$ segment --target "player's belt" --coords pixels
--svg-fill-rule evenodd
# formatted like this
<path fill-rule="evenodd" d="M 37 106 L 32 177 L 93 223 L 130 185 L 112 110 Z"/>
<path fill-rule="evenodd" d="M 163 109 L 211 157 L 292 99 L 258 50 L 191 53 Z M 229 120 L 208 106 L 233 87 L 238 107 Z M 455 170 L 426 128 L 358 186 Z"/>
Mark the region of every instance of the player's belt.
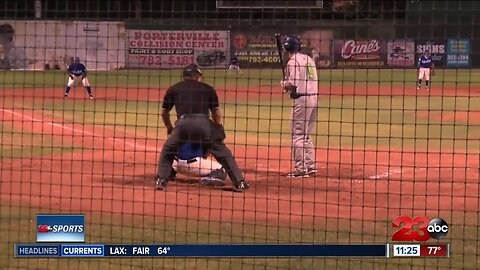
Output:
<path fill-rule="evenodd" d="M 205 118 L 209 118 L 209 116 L 205 114 L 184 114 L 180 116 L 179 119 L 190 118 L 201 117 Z"/>

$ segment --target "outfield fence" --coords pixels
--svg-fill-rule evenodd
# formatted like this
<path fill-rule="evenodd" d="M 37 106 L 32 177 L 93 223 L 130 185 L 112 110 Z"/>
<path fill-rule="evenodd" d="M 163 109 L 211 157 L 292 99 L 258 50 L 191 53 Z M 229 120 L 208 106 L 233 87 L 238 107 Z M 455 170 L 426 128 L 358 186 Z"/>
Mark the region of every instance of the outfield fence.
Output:
<path fill-rule="evenodd" d="M 66 1 L 3 1 L 0 5 L 0 101 L 0 231 L 4 232 L 0 246 L 0 269 L 476 269 L 480 268 L 479 192 L 480 170 L 480 76 L 479 3 L 472 1 L 297 1 L 298 6 L 290 6 L 293 1 L 87 1 L 85 5 Z M 166 245 L 181 244 L 384 244 L 388 243 L 441 244 L 449 247 L 449 258 L 397 258 L 292 256 L 260 258 L 247 257 L 109 258 L 15 258 L 14 244 L 36 243 L 38 234 L 49 228 L 37 223 L 37 214 L 85 214 L 85 243 Z M 181 69 L 192 62 L 200 66 L 205 81 L 216 89 L 224 116 L 225 140 L 251 187 L 246 193 L 232 193 L 232 183 L 227 178 L 225 187 L 203 186 L 198 178 L 179 174 L 166 191 L 155 191 L 155 176 L 160 152 L 168 134 L 161 117 L 163 98 L 168 88 L 181 80 Z M 318 115 L 309 138 L 314 142 L 317 174 L 301 179 L 285 176 L 293 170 L 291 123 L 292 100 L 281 90 L 282 73 L 274 37 L 275 33 L 299 35 L 303 43 L 303 51 L 314 58 L 319 76 Z M 94 98 L 90 99 L 83 86 L 77 83 L 64 98 L 68 76 L 66 69 L 76 56 L 85 63 Z M 432 52 L 436 73 L 431 79 L 430 89 L 417 88 L 417 60 L 427 49 Z M 441 224 L 433 218 L 442 218 L 448 227 L 446 235 L 428 234 L 426 221 Z M 227 70 L 232 56 L 237 56 L 242 73 Z"/>

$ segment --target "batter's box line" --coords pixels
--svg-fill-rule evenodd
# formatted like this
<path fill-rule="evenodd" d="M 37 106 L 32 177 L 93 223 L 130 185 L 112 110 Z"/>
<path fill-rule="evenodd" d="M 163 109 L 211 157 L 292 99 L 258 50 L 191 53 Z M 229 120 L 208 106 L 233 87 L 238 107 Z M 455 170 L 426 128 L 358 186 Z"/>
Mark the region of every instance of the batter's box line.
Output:
<path fill-rule="evenodd" d="M 407 168 L 409 169 L 401 168 L 389 170 L 385 172 L 374 175 L 369 177 L 369 179 L 375 180 L 376 179 L 380 179 L 387 178 L 393 175 L 396 175 L 405 173 L 409 171 L 413 171 L 417 172 L 420 171 L 424 171 L 428 168 L 420 168 L 416 167 L 418 168 Z"/>

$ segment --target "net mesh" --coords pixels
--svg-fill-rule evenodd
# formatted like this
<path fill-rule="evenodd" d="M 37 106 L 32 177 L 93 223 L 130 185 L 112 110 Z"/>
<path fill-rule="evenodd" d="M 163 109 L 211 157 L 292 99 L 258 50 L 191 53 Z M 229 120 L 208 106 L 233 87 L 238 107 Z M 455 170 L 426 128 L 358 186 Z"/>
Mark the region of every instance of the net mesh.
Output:
<path fill-rule="evenodd" d="M 0 1 L 0 184 L 0 230 L 4 231 L 0 247 L 0 269 L 405 269 L 476 269 L 480 268 L 479 245 L 479 185 L 480 115 L 479 34 L 480 1 L 321 1 L 321 8 L 304 9 L 278 4 L 277 8 L 238 8 L 242 1 L 26 1 Z M 450 259 L 292 258 L 220 258 L 26 259 L 14 258 L 13 244 L 36 242 L 36 217 L 38 213 L 81 213 L 86 215 L 86 241 L 92 243 L 302 243 L 389 243 L 398 229 L 391 226 L 396 216 L 442 218 L 451 226 L 447 236 L 439 242 L 452 244 Z M 227 144 L 251 187 L 246 193 L 232 193 L 229 179 L 224 187 L 205 187 L 200 184 L 200 177 L 178 175 L 165 192 L 155 191 L 155 178 L 160 152 L 168 135 L 161 118 L 163 99 L 167 88 L 181 80 L 181 68 L 190 63 L 198 63 L 204 74 L 204 81 L 216 88 L 224 118 Z M 293 102 L 281 89 L 282 74 L 274 40 L 275 33 L 300 35 L 304 51 L 315 61 L 319 78 L 318 114 L 308 138 L 314 142 L 317 174 L 303 179 L 294 179 L 284 176 L 295 169 L 292 158 L 291 111 Z M 91 101 L 81 76 L 71 86 L 67 99 L 64 95 L 69 79 L 67 68 L 75 56 L 85 65 L 93 96 Z M 429 49 L 435 66 L 435 75 L 431 74 L 429 91 L 425 89 L 425 77 L 418 90 L 417 58 Z M 230 59 L 237 56 L 240 69 L 230 68 Z M 253 6 L 261 2 L 246 1 Z"/>

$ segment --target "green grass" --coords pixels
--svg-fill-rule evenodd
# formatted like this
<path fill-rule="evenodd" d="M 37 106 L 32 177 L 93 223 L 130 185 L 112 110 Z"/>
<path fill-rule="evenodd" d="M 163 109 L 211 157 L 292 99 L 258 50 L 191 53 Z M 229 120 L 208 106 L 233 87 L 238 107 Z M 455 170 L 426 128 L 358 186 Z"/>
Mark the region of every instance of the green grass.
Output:
<path fill-rule="evenodd" d="M 88 76 L 89 80 L 94 87 L 102 87 L 159 88 L 165 88 L 174 83 L 179 81 L 181 74 L 181 70 L 122 70 L 118 71 L 91 71 Z M 322 87 L 330 85 L 359 84 L 366 83 L 384 86 L 395 85 L 399 86 L 416 81 L 417 71 L 413 69 L 369 69 L 345 70 L 339 69 L 337 70 L 319 70 L 319 80 Z M 208 69 L 203 71 L 205 81 L 216 86 L 244 87 L 264 85 L 278 85 L 282 77 L 280 70 L 264 69 L 248 69 L 243 76 L 227 75 L 225 69 Z M 2 86 L 10 88 L 51 87 L 65 87 L 67 77 L 65 72 L 61 71 L 0 71 L 0 79 Z M 438 85 L 454 86 L 458 84 L 467 85 L 478 85 L 480 81 L 480 71 L 475 69 L 463 70 L 447 69 L 449 70 L 438 70 L 436 76 L 432 78 L 432 82 Z"/>
<path fill-rule="evenodd" d="M 19 206 L 2 205 L 0 209 L 0 228 L 4 233 L 5 241 L 0 242 L 0 269 L 153 269 L 220 269 L 299 269 L 360 269 L 404 269 L 423 269 L 427 268 L 454 269 L 476 269 L 475 254 L 478 242 L 473 238 L 467 240 L 464 235 L 478 236 L 475 225 L 465 226 L 458 222 L 450 224 L 454 229 L 450 235 L 451 251 L 451 259 L 347 259 L 319 258 L 224 259 L 216 258 L 203 259 L 199 258 L 137 259 L 139 258 L 110 259 L 13 259 L 13 243 L 35 243 L 35 213 L 50 213 L 52 210 L 32 208 L 27 206 Z M 177 219 L 173 220 L 160 217 L 121 216 L 108 213 L 95 213 L 87 213 L 87 225 L 86 234 L 88 243 L 155 243 L 159 244 L 186 243 L 310 243 L 386 243 L 392 230 L 387 228 L 389 221 L 383 220 L 373 222 L 339 219 L 333 222 L 325 219 L 319 220 L 314 228 L 303 228 L 284 225 L 275 225 L 274 231 L 272 225 L 241 223 L 204 221 L 188 219 Z M 475 218 L 473 213 L 467 213 L 469 218 Z"/>
<path fill-rule="evenodd" d="M 453 115 L 455 111 L 473 111 L 480 106 L 480 98 L 459 97 L 367 96 L 343 95 L 345 96 L 331 96 L 319 101 L 318 123 L 314 132 L 318 147 L 393 147 L 435 151 L 478 152 L 480 145 L 480 126 L 475 117 L 466 120 L 453 119 L 446 121 L 428 118 L 428 113 L 435 114 L 441 113 Z M 165 132 L 160 116 L 161 103 L 142 101 L 105 101 L 99 100 L 94 102 L 59 102 L 32 105 L 36 109 L 43 110 L 46 115 L 53 116 L 68 122 L 99 125 L 126 131 L 137 136 L 155 139 L 164 136 Z M 228 134 L 228 143 L 278 146 L 288 144 L 290 139 L 290 101 L 285 99 L 275 99 L 271 100 L 249 100 L 245 103 L 224 103 L 225 125 Z"/>

